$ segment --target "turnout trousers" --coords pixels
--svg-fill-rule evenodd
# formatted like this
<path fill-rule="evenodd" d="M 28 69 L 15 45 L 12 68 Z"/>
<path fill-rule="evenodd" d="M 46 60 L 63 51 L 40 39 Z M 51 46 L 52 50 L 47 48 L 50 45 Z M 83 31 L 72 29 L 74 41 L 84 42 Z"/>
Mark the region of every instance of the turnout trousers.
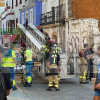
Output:
<path fill-rule="evenodd" d="M 80 82 L 84 83 L 85 82 L 86 82 L 87 70 L 87 65 L 81 64 L 80 64 Z"/>

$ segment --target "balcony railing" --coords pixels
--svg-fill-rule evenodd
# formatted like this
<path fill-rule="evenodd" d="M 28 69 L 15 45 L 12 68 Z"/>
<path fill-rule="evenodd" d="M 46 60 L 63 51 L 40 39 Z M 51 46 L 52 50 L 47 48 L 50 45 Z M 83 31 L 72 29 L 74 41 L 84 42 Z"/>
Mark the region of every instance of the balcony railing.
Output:
<path fill-rule="evenodd" d="M 41 22 L 40 24 L 43 25 L 53 24 L 63 22 L 61 21 L 65 21 L 65 6 L 63 3 L 61 6 L 60 4 L 60 9 L 58 5 L 57 7 L 52 7 L 52 11 L 45 13 L 41 15 L 41 20 L 40 18 Z"/>
<path fill-rule="evenodd" d="M 41 22 L 40 24 L 42 25 L 53 24 L 55 23 L 55 11 L 53 7 L 52 10 L 52 11 L 45 13 L 41 15 L 41 20 L 40 18 Z"/>

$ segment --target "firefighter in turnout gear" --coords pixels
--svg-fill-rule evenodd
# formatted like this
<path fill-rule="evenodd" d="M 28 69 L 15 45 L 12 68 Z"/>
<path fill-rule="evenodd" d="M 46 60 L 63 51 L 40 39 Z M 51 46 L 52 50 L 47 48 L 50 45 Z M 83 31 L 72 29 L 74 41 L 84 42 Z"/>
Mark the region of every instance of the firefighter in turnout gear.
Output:
<path fill-rule="evenodd" d="M 80 65 L 79 63 L 80 75 L 80 84 L 84 84 L 89 83 L 86 81 L 87 69 L 87 62 L 83 56 L 84 54 L 84 49 L 82 49 L 79 53 Z"/>
<path fill-rule="evenodd" d="M 29 46 L 27 44 L 26 49 L 26 51 L 24 53 L 25 61 L 26 69 L 25 67 L 26 73 L 26 82 L 25 86 L 31 86 L 32 84 L 32 70 L 33 62 L 32 57 L 33 59 L 33 53 Z"/>
<path fill-rule="evenodd" d="M 5 47 L 9 48 L 9 51 L 5 52 L 3 52 L 4 56 L 2 60 L 2 65 L 3 67 L 7 67 L 8 68 L 10 72 L 10 76 L 13 82 L 12 90 L 13 88 L 13 90 L 17 90 L 15 80 L 15 72 L 14 67 L 16 67 L 17 62 L 15 54 L 13 50 L 11 49 L 10 48 L 10 44 L 6 43 L 5 46 Z"/>
<path fill-rule="evenodd" d="M 55 43 L 50 41 L 50 37 L 48 36 L 46 37 L 45 38 L 46 44 L 44 45 L 43 46 L 41 50 L 42 51 L 44 51 L 45 55 L 45 62 L 47 60 L 50 54 L 50 47 L 51 47 L 55 44 L 56 45 L 55 48 L 55 53 L 59 53 L 59 49 Z"/>
<path fill-rule="evenodd" d="M 46 90 L 51 91 L 52 91 L 53 86 L 56 90 L 56 91 L 60 90 L 59 87 L 59 83 L 58 74 L 58 70 L 59 70 L 61 65 L 60 61 L 60 57 L 56 52 L 55 54 L 55 49 L 56 48 L 52 47 L 50 49 L 50 55 L 47 61 L 47 71 L 46 75 L 48 76 L 48 82 L 49 80 L 48 89 Z"/>

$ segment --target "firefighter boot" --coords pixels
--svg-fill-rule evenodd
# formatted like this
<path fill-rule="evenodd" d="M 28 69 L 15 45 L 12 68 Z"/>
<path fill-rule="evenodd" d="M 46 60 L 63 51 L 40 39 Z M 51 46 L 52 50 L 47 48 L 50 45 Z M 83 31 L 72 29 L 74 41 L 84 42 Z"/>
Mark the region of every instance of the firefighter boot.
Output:
<path fill-rule="evenodd" d="M 47 90 L 48 91 L 52 91 L 52 87 L 48 87 Z"/>

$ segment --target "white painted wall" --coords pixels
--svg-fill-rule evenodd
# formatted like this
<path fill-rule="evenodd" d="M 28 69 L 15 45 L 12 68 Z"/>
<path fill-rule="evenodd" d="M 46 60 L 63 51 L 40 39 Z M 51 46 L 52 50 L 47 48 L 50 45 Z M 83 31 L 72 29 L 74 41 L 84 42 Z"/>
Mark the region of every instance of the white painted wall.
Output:
<path fill-rule="evenodd" d="M 20 21 L 20 11 L 19 10 L 23 8 L 23 5 L 25 7 L 26 6 L 35 1 L 33 0 L 27 0 L 25 3 L 25 0 L 22 0 L 22 4 L 19 4 L 20 0 L 17 0 L 18 1 L 18 6 L 14 6 L 16 5 L 16 0 L 14 0 L 13 0 L 14 4 L 13 5 L 13 10 L 12 7 L 12 0 L 6 0 L 4 1 L 7 2 L 8 1 L 8 6 L 10 6 L 10 9 L 3 14 L 2 15 L 3 18 L 7 13 L 14 12 L 14 17 L 13 19 L 11 15 L 10 17 L 3 20 L 1 21 L 5 24 L 4 25 L 6 29 L 6 21 L 11 20 L 9 18 L 11 17 L 13 21 L 14 18 L 15 22 L 15 29 L 16 27 L 16 18 L 18 18 L 18 24 Z M 3 28 L 3 23 L 2 26 Z"/>
<path fill-rule="evenodd" d="M 42 13 L 50 12 L 52 7 L 54 7 L 55 5 L 55 7 L 59 5 L 59 0 L 44 0 L 42 3 Z"/>

